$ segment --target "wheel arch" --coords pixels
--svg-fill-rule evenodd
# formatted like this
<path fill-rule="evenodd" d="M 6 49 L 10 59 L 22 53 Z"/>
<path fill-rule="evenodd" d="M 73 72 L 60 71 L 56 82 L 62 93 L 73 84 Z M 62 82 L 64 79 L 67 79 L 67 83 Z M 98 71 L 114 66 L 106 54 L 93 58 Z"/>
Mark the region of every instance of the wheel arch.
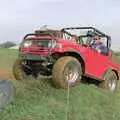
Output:
<path fill-rule="evenodd" d="M 115 69 L 110 67 L 108 68 L 103 72 L 102 77 L 102 81 L 103 79 L 103 78 L 105 75 L 107 71 L 113 71 L 117 77 L 117 80 L 120 80 L 118 71 Z"/>
<path fill-rule="evenodd" d="M 119 80 L 119 74 L 117 70 L 113 68 L 108 68 L 104 73 L 108 71 L 109 70 L 113 71 L 116 75 L 118 80 Z M 104 76 L 104 75 L 103 74 L 103 76 Z"/>
<path fill-rule="evenodd" d="M 118 71 L 114 69 L 112 69 L 113 73 L 114 71 L 116 75 L 118 80 L 120 79 L 119 76 Z"/>
<path fill-rule="evenodd" d="M 79 59 L 77 60 L 81 63 L 82 67 L 82 71 L 84 74 L 85 70 L 85 63 L 83 57 L 78 53 L 74 51 L 67 51 L 63 53 L 63 56 L 67 56 L 76 57 L 74 58 Z"/>

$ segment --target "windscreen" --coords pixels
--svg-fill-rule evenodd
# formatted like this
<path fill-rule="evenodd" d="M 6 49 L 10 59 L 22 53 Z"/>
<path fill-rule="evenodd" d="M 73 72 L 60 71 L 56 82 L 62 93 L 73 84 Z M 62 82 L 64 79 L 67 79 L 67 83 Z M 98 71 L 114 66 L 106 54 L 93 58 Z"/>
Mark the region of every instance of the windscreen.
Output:
<path fill-rule="evenodd" d="M 71 35 L 82 36 L 86 36 L 90 30 L 90 32 L 93 32 L 93 30 L 89 29 L 67 29 L 69 30 L 64 30 L 67 32 L 71 34 Z"/>
<path fill-rule="evenodd" d="M 32 45 L 35 45 L 39 47 L 47 48 L 51 47 L 51 40 L 32 40 Z"/>

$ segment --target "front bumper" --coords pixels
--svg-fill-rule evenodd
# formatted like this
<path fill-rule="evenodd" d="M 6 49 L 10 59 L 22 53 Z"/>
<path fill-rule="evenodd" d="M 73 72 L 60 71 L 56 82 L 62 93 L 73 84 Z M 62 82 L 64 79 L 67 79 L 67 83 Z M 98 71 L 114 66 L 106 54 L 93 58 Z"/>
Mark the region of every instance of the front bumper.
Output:
<path fill-rule="evenodd" d="M 34 60 L 38 61 L 36 60 L 43 61 L 49 61 L 50 59 L 50 55 L 46 54 L 48 55 L 43 55 L 29 54 L 21 54 L 19 55 L 20 59 L 25 60 Z"/>

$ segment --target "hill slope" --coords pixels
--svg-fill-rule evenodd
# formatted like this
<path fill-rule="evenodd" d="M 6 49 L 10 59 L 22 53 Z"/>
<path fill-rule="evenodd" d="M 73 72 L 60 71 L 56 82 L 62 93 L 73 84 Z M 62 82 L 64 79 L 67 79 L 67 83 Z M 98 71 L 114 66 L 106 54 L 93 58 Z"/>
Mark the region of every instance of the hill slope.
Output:
<path fill-rule="evenodd" d="M 69 119 L 67 120 L 120 120 L 120 92 L 113 93 L 113 94 L 106 91 L 98 88 L 93 85 L 84 85 L 82 84 L 78 85 L 71 90 L 70 91 L 69 108 L 67 105 L 67 100 L 68 92 L 63 90 L 55 89 L 52 85 L 52 80 L 50 79 L 43 79 L 43 78 L 35 80 L 32 77 L 30 80 L 26 80 L 20 81 L 12 80 L 12 81 L 16 88 L 16 92 L 15 99 L 12 104 L 6 106 L 6 107 L 0 114 L 0 120 L 66 120 L 66 116 L 69 115 Z M 0 74 L 0 78 L 1 77 L 13 79 L 12 72 L 12 67 L 13 63 L 17 56 L 17 51 L 14 50 L 0 49 L 0 71 L 4 72 Z M 66 110 L 68 110 L 68 113 L 66 113 Z"/>

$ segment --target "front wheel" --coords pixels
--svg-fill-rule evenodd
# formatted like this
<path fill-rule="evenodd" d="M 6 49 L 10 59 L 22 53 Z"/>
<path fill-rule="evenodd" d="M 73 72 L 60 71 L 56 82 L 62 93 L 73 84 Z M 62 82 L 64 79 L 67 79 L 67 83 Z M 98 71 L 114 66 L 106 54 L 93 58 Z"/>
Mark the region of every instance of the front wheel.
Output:
<path fill-rule="evenodd" d="M 13 67 L 13 74 L 16 80 L 23 80 L 28 78 L 28 75 L 32 72 L 30 71 L 26 68 L 24 68 L 23 64 L 22 66 L 22 61 L 18 59 L 17 59 L 14 64 Z"/>
<path fill-rule="evenodd" d="M 81 65 L 77 59 L 73 57 L 68 56 L 64 56 L 66 57 L 63 57 L 57 60 L 53 67 L 52 73 L 52 77 L 54 85 L 57 87 L 65 89 L 69 87 L 67 86 L 71 87 L 74 86 L 78 83 L 80 82 L 82 74 L 82 69 Z"/>
<path fill-rule="evenodd" d="M 103 77 L 104 81 L 103 81 L 100 83 L 100 87 L 108 90 L 113 92 L 114 91 L 116 90 L 118 85 L 118 81 L 116 73 L 110 69 L 108 69 L 105 73 Z"/>

